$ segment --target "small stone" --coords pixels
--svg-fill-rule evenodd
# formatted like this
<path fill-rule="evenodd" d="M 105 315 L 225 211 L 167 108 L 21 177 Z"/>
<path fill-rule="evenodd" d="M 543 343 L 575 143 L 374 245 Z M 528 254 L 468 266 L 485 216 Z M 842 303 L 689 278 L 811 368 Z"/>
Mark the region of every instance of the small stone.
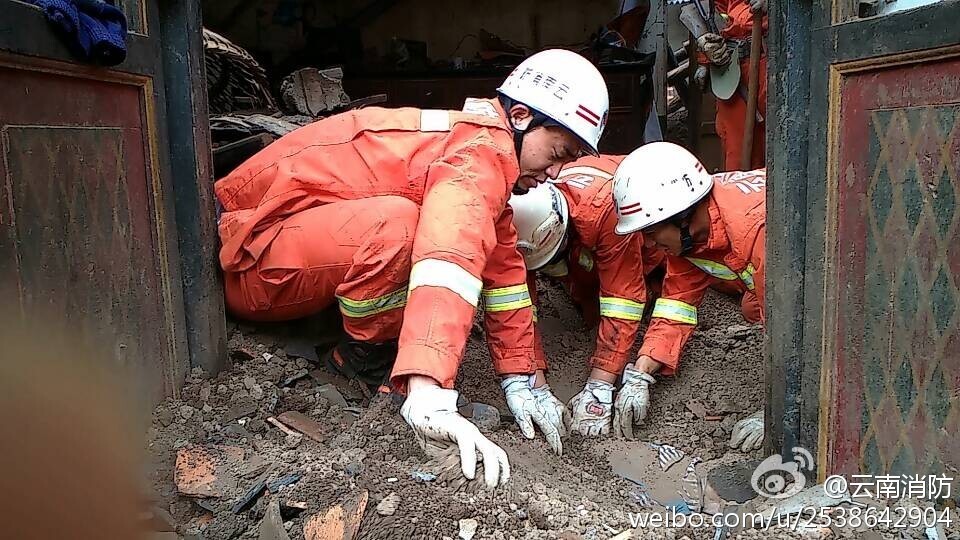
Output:
<path fill-rule="evenodd" d="M 293 450 L 286 450 L 281 455 L 281 460 L 287 463 L 295 463 L 297 460 L 297 452 Z"/>
<path fill-rule="evenodd" d="M 731 433 L 737 421 L 734 415 L 727 415 L 721 423 L 720 427 L 723 431 L 724 435 Z"/>
<path fill-rule="evenodd" d="M 211 395 L 211 389 L 209 385 L 205 384 L 201 387 L 199 393 L 199 397 L 202 402 L 208 401 Z"/>
<path fill-rule="evenodd" d="M 292 521 L 287 521 L 283 523 L 284 529 L 288 531 L 293 527 L 294 522 Z"/>
<path fill-rule="evenodd" d="M 516 511 L 518 508 L 518 506 L 514 503 L 510 503 L 509 505 L 509 509 L 512 511 Z"/>
<path fill-rule="evenodd" d="M 510 520 L 510 516 L 504 511 L 500 511 L 497 515 L 497 520 L 501 528 L 505 527 Z"/>
<path fill-rule="evenodd" d="M 394 483 L 398 481 L 398 478 L 392 477 L 390 477 L 386 479 L 387 484 L 388 483 Z"/>
<path fill-rule="evenodd" d="M 262 399 L 264 396 L 264 392 L 262 388 L 259 384 L 254 384 L 252 388 L 250 388 L 250 394 L 253 399 L 258 400 Z"/>
<path fill-rule="evenodd" d="M 479 525 L 478 520 L 470 518 L 472 519 L 463 519 L 459 520 L 459 530 L 458 535 L 461 540 L 472 540 L 476 533 Z"/>
<path fill-rule="evenodd" d="M 202 409 L 204 413 L 211 413 L 213 410 L 212 406 L 211 406 L 207 403 L 205 403 Z"/>
<path fill-rule="evenodd" d="M 196 409 L 191 406 L 187 405 L 182 405 L 179 409 L 180 416 L 185 420 L 189 420 L 193 416 L 196 411 Z"/>
<path fill-rule="evenodd" d="M 380 501 L 376 508 L 377 513 L 382 516 L 389 516 L 395 513 L 401 501 L 401 497 L 393 491 L 386 497 Z"/>
<path fill-rule="evenodd" d="M 174 420 L 173 414 L 170 410 L 164 407 L 157 410 L 157 419 L 160 424 L 165 427 L 169 426 Z"/>
<path fill-rule="evenodd" d="M 247 376 L 242 379 L 242 381 L 244 386 L 247 390 L 251 390 L 255 385 L 256 387 L 256 381 L 253 377 Z"/>
<path fill-rule="evenodd" d="M 538 482 L 533 485 L 533 492 L 539 495 L 542 495 L 546 493 L 546 486 L 542 483 Z"/>
<path fill-rule="evenodd" d="M 219 384 L 217 387 L 217 394 L 222 396 L 228 394 L 229 392 L 229 388 L 224 384 Z"/>

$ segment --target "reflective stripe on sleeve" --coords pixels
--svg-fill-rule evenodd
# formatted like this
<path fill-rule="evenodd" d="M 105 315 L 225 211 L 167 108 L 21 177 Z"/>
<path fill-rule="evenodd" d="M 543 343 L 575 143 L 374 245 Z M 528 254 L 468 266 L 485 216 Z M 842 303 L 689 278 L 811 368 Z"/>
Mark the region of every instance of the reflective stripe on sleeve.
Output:
<path fill-rule="evenodd" d="M 506 287 L 493 289 L 486 289 L 482 291 L 485 312 L 497 312 L 520 309 L 532 305 L 527 284 Z"/>
<path fill-rule="evenodd" d="M 641 320 L 645 304 L 626 299 L 614 297 L 600 297 L 600 314 L 601 316 L 633 321 L 637 321 Z"/>
<path fill-rule="evenodd" d="M 660 298 L 656 301 L 652 316 L 658 318 L 666 319 L 686 324 L 697 325 L 697 309 L 695 306 L 676 300 Z"/>

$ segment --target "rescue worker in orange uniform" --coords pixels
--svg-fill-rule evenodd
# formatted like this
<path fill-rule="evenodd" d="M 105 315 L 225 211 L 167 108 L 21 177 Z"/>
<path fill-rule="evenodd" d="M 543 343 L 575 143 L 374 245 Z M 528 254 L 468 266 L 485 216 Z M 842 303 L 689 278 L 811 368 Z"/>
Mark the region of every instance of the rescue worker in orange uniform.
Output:
<path fill-rule="evenodd" d="M 376 356 L 389 340 L 400 338 L 390 383 L 407 395 L 401 410 L 422 448 L 431 455 L 447 449 L 458 449 L 464 476 L 473 479 L 480 451 L 487 486 L 495 486 L 509 479 L 508 456 L 458 413 L 454 382 L 477 305 L 484 299 L 489 347 L 495 364 L 509 366 L 528 377 L 537 371 L 529 295 L 507 200 L 511 192 L 523 192 L 559 174 L 561 167 L 583 152 L 595 154 L 608 112 L 608 94 L 602 76 L 589 61 L 570 51 L 549 49 L 524 60 L 499 87 L 495 117 L 436 110 L 366 108 L 333 116 L 294 131 L 273 143 L 216 184 L 216 196 L 222 208 L 219 225 L 227 307 L 238 316 L 254 320 L 283 320 L 307 316 L 338 301 L 351 344 L 336 349 L 362 371 L 364 356 Z M 530 387 L 515 389 L 515 416 L 533 418 L 550 439 L 561 427 L 547 422 L 544 408 L 564 408 L 549 391 L 537 393 Z"/>
<path fill-rule="evenodd" d="M 630 380 L 637 382 L 633 394 L 625 396 L 622 389 L 618 397 L 639 402 L 636 407 L 623 407 L 626 411 L 642 413 L 618 416 L 614 428 L 631 438 L 633 425 L 644 419 L 649 402 L 649 385 L 655 382 L 654 373 L 670 375 L 676 371 L 683 349 L 698 324 L 697 310 L 706 289 L 718 280 L 729 283 L 739 282 L 761 300 L 758 306 L 760 322 L 764 319 L 765 204 L 766 170 L 721 173 L 711 176 L 695 156 L 680 146 L 664 141 L 641 146 L 622 162 L 615 175 L 613 192 L 618 216 L 617 232 L 621 234 L 642 233 L 645 247 L 661 249 L 667 253 L 666 271 L 660 296 L 657 300 L 636 362 L 624 370 L 624 386 Z M 762 411 L 739 422 L 734 429 L 730 445 L 748 451 L 761 447 L 763 435 Z"/>
<path fill-rule="evenodd" d="M 741 162 L 749 71 L 750 43 L 754 16 L 763 16 L 764 35 L 767 29 L 766 0 L 716 0 L 716 7 L 726 24 L 719 33 L 707 32 L 697 37 L 697 44 L 702 54 L 701 62 L 725 68 L 732 60 L 734 50 L 740 65 L 740 86 L 729 99 L 716 99 L 716 129 L 723 145 L 725 170 L 742 170 Z M 759 79 L 757 108 L 758 116 L 754 128 L 751 168 L 755 169 L 765 167 L 765 159 L 766 73 L 766 55 L 764 50 L 759 61 Z"/>
<path fill-rule="evenodd" d="M 596 344 L 590 359 L 591 372 L 583 389 L 568 403 L 572 413 L 571 431 L 591 437 L 609 434 L 613 423 L 614 384 L 628 362 L 648 297 L 645 278 L 662 266 L 665 256 L 660 250 L 644 247 L 641 235 L 622 236 L 616 233 L 617 218 L 612 195 L 614 173 L 625 156 L 602 155 L 598 157 L 585 157 L 564 168 L 556 182 L 541 185 L 524 195 L 513 195 L 510 200 L 519 237 L 518 245 L 530 275 L 528 286 L 535 303 L 536 282 L 535 271 L 558 278 L 581 309 L 588 326 L 598 325 Z M 545 356 L 538 338 L 537 355 L 546 364 Z"/>

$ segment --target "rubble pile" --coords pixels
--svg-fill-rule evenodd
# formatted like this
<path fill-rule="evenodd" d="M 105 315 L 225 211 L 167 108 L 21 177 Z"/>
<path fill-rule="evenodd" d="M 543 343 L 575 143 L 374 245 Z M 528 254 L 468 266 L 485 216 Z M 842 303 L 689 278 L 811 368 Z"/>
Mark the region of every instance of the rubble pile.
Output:
<path fill-rule="evenodd" d="M 232 325 L 229 344 L 234 367 L 210 380 L 197 370 L 190 374 L 180 400 L 169 400 L 155 409 L 148 450 L 153 457 L 152 478 L 159 513 L 170 513 L 166 522 L 181 538 L 290 540 L 331 538 L 564 539 L 652 538 L 673 540 L 714 538 L 714 528 L 654 528 L 632 531 L 630 514 L 664 511 L 663 505 L 687 505 L 684 486 L 703 484 L 702 511 L 718 511 L 731 501 L 721 499 L 716 492 L 728 493 L 711 469 L 753 458 L 727 449 L 726 442 L 732 423 L 760 407 L 762 398 L 761 335 L 759 327 L 743 326 L 736 301 L 711 293 L 702 308 L 702 329 L 694 336 L 678 378 L 662 377 L 654 388 L 650 421 L 639 430 L 639 441 L 565 439 L 563 457 L 553 455 L 542 438 L 525 441 L 510 417 L 479 332 L 470 338 L 457 387 L 468 402 L 497 406 L 502 417 L 482 428 L 511 457 L 511 480 L 493 493 L 461 477 L 457 454 L 430 460 L 421 450 L 399 414 L 399 397 L 372 394 L 314 364 L 318 357 L 301 341 L 275 334 L 274 329 Z M 551 367 L 548 377 L 560 399 L 569 399 L 584 382 L 593 339 L 560 289 L 542 285 L 540 322 Z M 778 530 L 725 531 L 723 538 L 859 538 L 848 530 L 792 532 Z M 885 532 L 877 538 L 902 538 Z"/>

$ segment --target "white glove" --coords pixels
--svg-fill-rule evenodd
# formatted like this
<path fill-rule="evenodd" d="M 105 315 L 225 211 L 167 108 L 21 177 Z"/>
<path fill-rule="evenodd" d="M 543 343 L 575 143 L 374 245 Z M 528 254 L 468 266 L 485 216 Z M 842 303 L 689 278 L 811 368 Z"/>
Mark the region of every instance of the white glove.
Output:
<path fill-rule="evenodd" d="M 753 13 L 766 12 L 767 10 L 767 0 L 750 0 L 750 8 Z"/>
<path fill-rule="evenodd" d="M 589 379 L 582 391 L 572 398 L 569 404 L 573 417 L 571 427 L 571 431 L 586 437 L 595 437 L 609 435 L 612 422 L 613 406 L 612 408 L 614 385 L 603 381 Z"/>
<path fill-rule="evenodd" d="M 733 428 L 729 445 L 732 448 L 739 448 L 742 452 L 747 452 L 758 449 L 762 446 L 764 431 L 764 418 L 763 411 L 761 410 L 737 422 Z"/>
<path fill-rule="evenodd" d="M 412 428 L 420 446 L 430 457 L 437 457 L 454 446 L 458 447 L 463 475 L 470 480 L 474 479 L 476 472 L 478 450 L 484 465 L 485 485 L 492 488 L 509 480 L 510 472 L 508 457 L 502 449 L 483 436 L 475 425 L 459 414 L 457 406 L 458 392 L 435 385 L 426 385 L 411 388 L 400 412 L 403 417 Z"/>
<path fill-rule="evenodd" d="M 708 32 L 700 36 L 697 41 L 698 48 L 704 53 L 709 61 L 713 64 L 722 67 L 730 63 L 732 54 L 723 37 L 717 34 Z"/>
<path fill-rule="evenodd" d="M 570 413 L 566 405 L 553 394 L 549 385 L 546 384 L 540 387 L 532 389 L 534 396 L 543 408 L 547 419 L 550 423 L 557 426 L 561 437 L 566 437 L 568 434 L 568 427 L 571 421 Z"/>
<path fill-rule="evenodd" d="M 615 416 L 614 427 L 615 433 L 618 437 L 633 438 L 633 425 L 644 420 L 647 414 L 650 400 L 649 395 L 649 385 L 657 381 L 651 374 L 636 370 L 631 367 L 625 367 L 622 379 L 622 387 L 618 393 L 615 405 Z"/>
<path fill-rule="evenodd" d="M 562 407 L 562 403 L 553 396 L 548 385 L 537 389 L 532 389 L 533 377 L 529 375 L 516 375 L 507 377 L 501 381 L 501 386 L 504 392 L 507 405 L 513 415 L 523 435 L 528 439 L 533 439 L 535 435 L 534 424 L 542 431 L 549 445 L 557 455 L 562 455 L 562 447 L 561 438 L 565 433 L 565 427 L 562 422 L 563 414 L 553 409 L 551 399 Z M 544 405 L 545 403 L 552 408 L 550 414 Z"/>

